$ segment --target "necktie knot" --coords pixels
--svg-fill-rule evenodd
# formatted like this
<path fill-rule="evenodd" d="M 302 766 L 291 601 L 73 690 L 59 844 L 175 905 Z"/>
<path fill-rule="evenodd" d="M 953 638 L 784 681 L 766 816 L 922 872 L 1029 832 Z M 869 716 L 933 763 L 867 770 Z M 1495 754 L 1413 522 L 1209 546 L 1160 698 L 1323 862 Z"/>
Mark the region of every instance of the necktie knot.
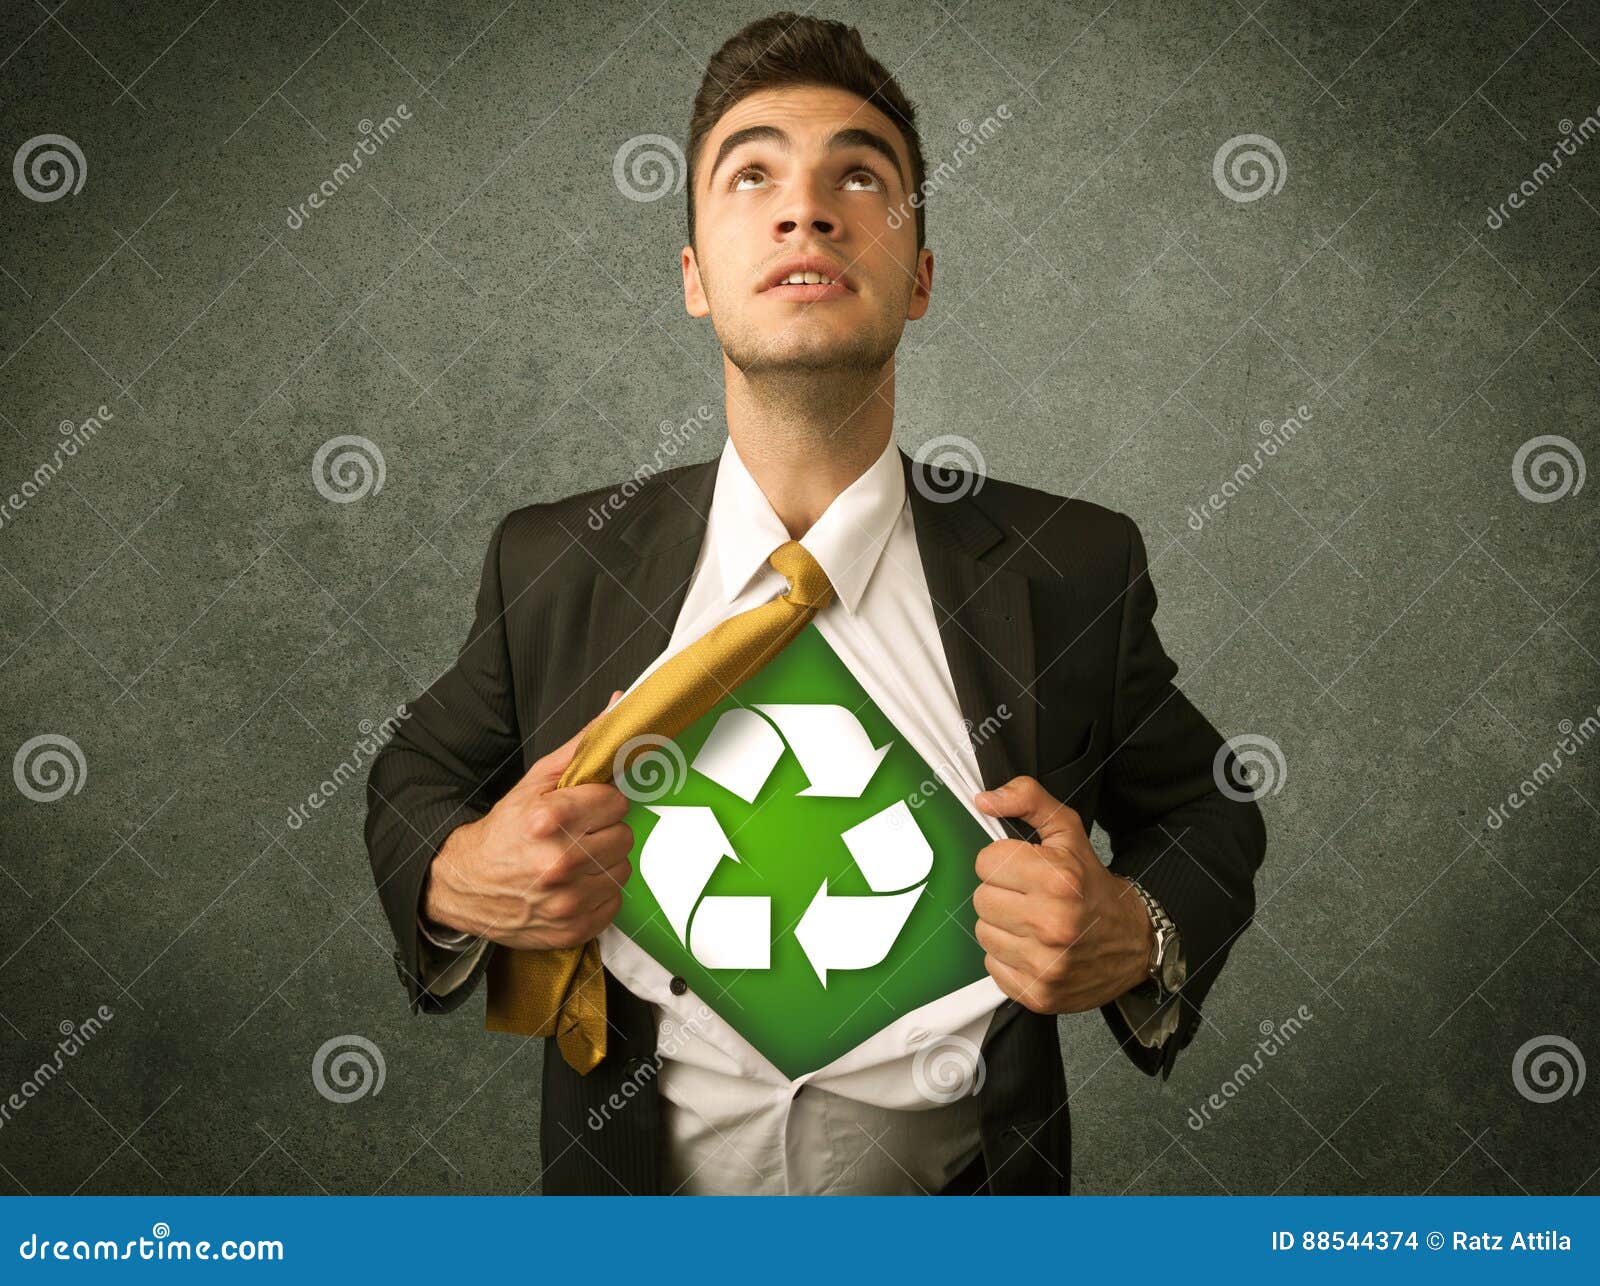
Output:
<path fill-rule="evenodd" d="M 819 610 L 831 600 L 834 592 L 827 574 L 811 553 L 799 541 L 791 540 L 779 546 L 768 558 L 769 565 L 782 574 L 790 586 L 785 598 L 798 605 Z"/>

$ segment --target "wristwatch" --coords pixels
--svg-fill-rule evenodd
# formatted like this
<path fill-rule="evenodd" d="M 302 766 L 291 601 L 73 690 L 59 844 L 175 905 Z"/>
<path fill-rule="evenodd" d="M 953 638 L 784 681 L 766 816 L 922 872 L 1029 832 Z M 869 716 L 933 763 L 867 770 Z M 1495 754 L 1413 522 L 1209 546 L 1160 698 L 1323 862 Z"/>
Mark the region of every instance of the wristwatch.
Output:
<path fill-rule="evenodd" d="M 1148 981 L 1165 997 L 1180 990 L 1186 980 L 1187 972 L 1178 929 L 1157 900 L 1135 880 L 1129 880 L 1147 910 L 1155 930 L 1155 940 L 1148 968 Z"/>

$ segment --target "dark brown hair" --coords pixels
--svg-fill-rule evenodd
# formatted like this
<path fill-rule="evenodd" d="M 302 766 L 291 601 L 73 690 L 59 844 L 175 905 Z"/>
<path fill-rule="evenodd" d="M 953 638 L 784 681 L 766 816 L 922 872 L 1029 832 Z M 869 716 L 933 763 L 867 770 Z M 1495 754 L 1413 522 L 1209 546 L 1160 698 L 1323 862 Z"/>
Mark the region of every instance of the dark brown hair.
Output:
<path fill-rule="evenodd" d="M 871 102 L 898 127 L 911 161 L 910 196 L 916 199 L 917 248 L 925 246 L 925 214 L 921 197 L 925 169 L 912 106 L 888 70 L 868 53 L 858 30 L 841 22 L 798 15 L 785 10 L 750 24 L 726 41 L 711 58 L 694 101 L 688 139 L 687 229 L 691 246 L 695 235 L 695 175 L 705 141 L 720 118 L 737 102 L 758 91 L 789 85 L 810 85 L 843 89 Z"/>

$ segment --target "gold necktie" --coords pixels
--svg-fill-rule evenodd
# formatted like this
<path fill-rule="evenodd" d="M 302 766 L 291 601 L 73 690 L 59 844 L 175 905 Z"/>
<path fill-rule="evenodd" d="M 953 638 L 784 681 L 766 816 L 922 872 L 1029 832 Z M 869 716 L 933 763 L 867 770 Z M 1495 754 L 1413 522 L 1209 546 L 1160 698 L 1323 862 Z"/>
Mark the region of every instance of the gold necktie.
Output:
<path fill-rule="evenodd" d="M 723 621 L 657 667 L 636 688 L 598 718 L 584 736 L 556 788 L 610 780 L 627 769 L 618 756 L 631 740 L 644 739 L 628 753 L 674 738 L 776 657 L 830 599 L 834 591 L 823 569 L 799 542 L 790 540 L 770 554 L 768 563 L 788 580 L 786 594 Z M 592 939 L 582 947 L 533 950 L 498 947 L 488 970 L 486 1029 L 528 1035 L 555 1036 L 562 1056 L 580 1075 L 589 1073 L 605 1056 L 607 1032 L 604 977 L 598 941 Z"/>

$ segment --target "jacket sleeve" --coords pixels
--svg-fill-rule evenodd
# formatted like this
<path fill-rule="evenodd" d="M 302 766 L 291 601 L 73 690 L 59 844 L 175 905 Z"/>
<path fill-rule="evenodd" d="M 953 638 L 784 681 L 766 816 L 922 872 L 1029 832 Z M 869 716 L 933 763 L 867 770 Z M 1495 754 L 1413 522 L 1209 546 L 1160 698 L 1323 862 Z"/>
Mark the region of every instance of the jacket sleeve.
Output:
<path fill-rule="evenodd" d="M 457 1007 L 472 991 L 493 948 L 478 952 L 470 977 L 434 995 L 425 984 L 438 978 L 451 957 L 421 939 L 419 919 L 432 860 L 455 828 L 481 818 L 521 776 L 521 746 L 507 645 L 501 555 L 506 519 L 502 519 L 491 537 L 478 590 L 474 623 L 456 661 L 412 704 L 394 736 L 374 759 L 368 778 L 365 842 L 381 901 L 396 940 L 395 964 L 412 1012 L 443 1013 Z"/>
<path fill-rule="evenodd" d="M 1250 922 L 1255 908 L 1254 876 L 1265 855 L 1266 831 L 1258 803 L 1224 794 L 1218 783 L 1241 781 L 1233 755 L 1219 733 L 1172 682 L 1178 667 L 1163 649 L 1153 621 L 1158 599 L 1149 575 L 1146 547 L 1136 524 L 1126 515 L 1128 551 L 1112 722 L 1112 749 L 1102 790 L 1099 818 L 1112 843 L 1111 871 L 1140 882 L 1163 907 L 1179 931 L 1188 976 L 1176 1002 L 1180 1008 L 1177 1030 L 1160 1047 L 1145 1047 L 1133 1035 L 1115 1002 L 1101 1010 L 1125 1052 L 1145 1073 L 1168 1075 L 1176 1054 L 1192 1040 L 1201 1022 L 1200 1007 L 1224 964 L 1234 941 Z"/>

